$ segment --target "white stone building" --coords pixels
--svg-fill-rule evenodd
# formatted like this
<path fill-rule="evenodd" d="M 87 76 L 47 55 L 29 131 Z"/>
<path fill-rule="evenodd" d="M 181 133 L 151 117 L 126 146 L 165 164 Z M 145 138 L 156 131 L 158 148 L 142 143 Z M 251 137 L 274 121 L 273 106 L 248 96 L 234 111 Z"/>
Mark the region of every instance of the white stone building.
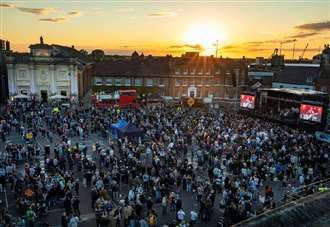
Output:
<path fill-rule="evenodd" d="M 9 95 L 23 94 L 33 96 L 41 100 L 46 101 L 49 96 L 60 94 L 69 98 L 78 96 L 78 81 L 82 74 L 82 65 L 77 58 L 75 58 L 62 51 L 71 48 L 55 45 L 44 44 L 41 37 L 39 44 L 30 45 L 30 53 L 14 53 L 8 56 L 7 57 L 8 79 Z"/>

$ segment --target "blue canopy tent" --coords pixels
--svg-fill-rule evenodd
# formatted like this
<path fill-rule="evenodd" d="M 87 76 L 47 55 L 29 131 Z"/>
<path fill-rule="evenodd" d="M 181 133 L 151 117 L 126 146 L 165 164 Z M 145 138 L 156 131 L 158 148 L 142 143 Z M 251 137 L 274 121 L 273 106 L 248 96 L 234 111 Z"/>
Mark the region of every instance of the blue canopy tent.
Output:
<path fill-rule="evenodd" d="M 118 129 L 120 129 L 126 126 L 129 123 L 125 120 L 121 120 L 116 123 L 111 125 L 111 132 L 112 136 L 115 136 L 115 138 L 118 134 Z"/>
<path fill-rule="evenodd" d="M 134 125 L 130 123 L 125 126 L 125 127 L 118 129 L 118 133 L 119 137 L 128 137 L 130 139 L 134 138 L 143 137 L 143 133 L 142 130 L 141 130 Z"/>

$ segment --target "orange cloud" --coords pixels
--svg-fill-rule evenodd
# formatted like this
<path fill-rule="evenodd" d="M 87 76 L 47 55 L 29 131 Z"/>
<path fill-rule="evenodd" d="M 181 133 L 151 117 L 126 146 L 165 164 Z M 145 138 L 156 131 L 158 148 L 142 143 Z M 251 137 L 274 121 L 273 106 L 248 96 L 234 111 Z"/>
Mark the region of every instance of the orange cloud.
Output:
<path fill-rule="evenodd" d="M 61 17 L 59 18 L 43 18 L 39 19 L 39 21 L 50 22 L 54 23 L 58 23 L 63 22 L 67 20 L 67 18 Z"/>

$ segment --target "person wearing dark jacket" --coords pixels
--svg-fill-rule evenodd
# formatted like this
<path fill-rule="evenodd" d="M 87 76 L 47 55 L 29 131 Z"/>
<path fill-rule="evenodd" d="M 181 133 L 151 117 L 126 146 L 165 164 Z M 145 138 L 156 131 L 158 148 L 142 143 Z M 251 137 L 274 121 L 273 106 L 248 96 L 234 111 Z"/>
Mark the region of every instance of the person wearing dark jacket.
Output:
<path fill-rule="evenodd" d="M 68 217 L 64 211 L 61 218 L 61 226 L 64 227 L 68 227 Z"/>

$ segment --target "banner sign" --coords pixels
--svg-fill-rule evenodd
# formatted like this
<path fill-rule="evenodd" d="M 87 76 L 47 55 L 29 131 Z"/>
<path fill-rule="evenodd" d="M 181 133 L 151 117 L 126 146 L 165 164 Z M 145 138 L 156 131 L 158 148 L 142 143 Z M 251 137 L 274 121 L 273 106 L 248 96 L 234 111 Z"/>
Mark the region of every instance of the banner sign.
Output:
<path fill-rule="evenodd" d="M 314 133 L 316 134 L 315 135 L 317 140 L 325 142 L 330 143 L 330 134 L 329 134 L 322 132 L 318 131 Z"/>

